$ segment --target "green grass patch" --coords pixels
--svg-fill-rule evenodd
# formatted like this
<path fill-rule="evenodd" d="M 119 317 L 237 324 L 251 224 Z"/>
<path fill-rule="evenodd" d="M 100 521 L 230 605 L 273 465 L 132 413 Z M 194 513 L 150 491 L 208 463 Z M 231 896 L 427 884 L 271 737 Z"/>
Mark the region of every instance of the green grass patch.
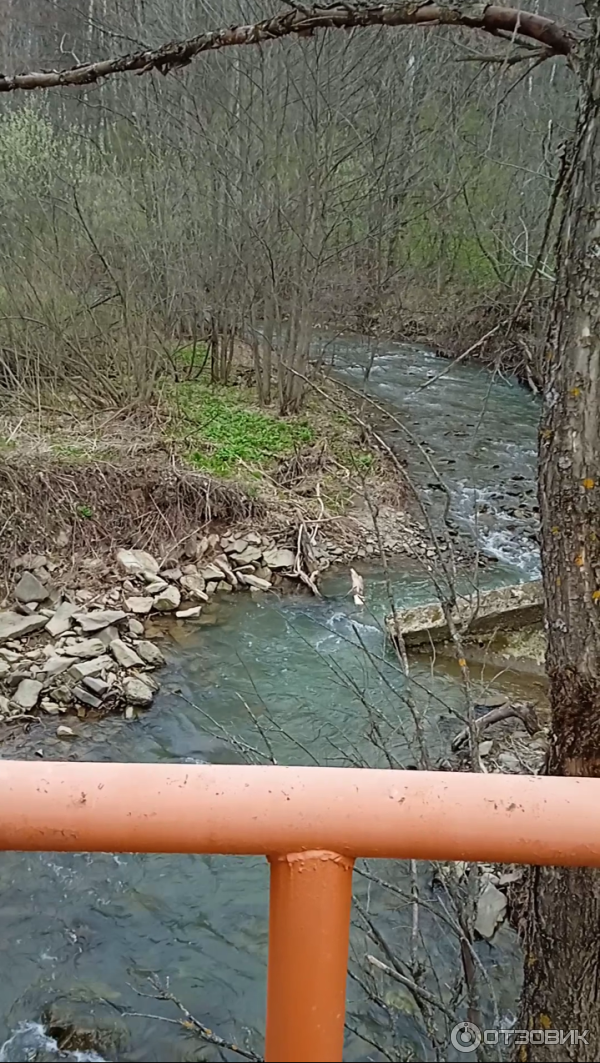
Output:
<path fill-rule="evenodd" d="M 218 388 L 196 383 L 183 383 L 176 388 L 177 402 L 181 416 L 178 435 L 185 437 L 187 458 L 196 467 L 220 476 L 228 476 L 241 467 L 258 475 L 278 458 L 293 452 L 296 447 L 311 443 L 314 439 L 314 430 L 306 420 L 298 418 L 282 419 L 273 414 L 251 407 L 252 394 L 249 390 L 238 387 Z"/>
<path fill-rule="evenodd" d="M 206 369 L 208 361 L 208 344 L 202 341 L 198 341 L 178 348 L 174 353 L 174 361 L 177 368 L 187 370 L 190 375 L 194 378 L 199 375 Z"/>

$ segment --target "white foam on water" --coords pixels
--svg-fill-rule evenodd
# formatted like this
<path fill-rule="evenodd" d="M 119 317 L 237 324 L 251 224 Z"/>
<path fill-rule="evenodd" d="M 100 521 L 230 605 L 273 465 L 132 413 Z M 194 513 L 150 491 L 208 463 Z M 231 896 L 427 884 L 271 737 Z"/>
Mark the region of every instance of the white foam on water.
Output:
<path fill-rule="evenodd" d="M 70 1052 L 62 1053 L 57 1043 L 53 1038 L 49 1037 L 41 1024 L 33 1022 L 22 1022 L 17 1028 L 11 1037 L 0 1047 L 0 1063 L 26 1063 L 33 1060 L 61 1061 L 66 1060 L 84 1063 L 105 1063 L 102 1057 L 94 1053 Z"/>

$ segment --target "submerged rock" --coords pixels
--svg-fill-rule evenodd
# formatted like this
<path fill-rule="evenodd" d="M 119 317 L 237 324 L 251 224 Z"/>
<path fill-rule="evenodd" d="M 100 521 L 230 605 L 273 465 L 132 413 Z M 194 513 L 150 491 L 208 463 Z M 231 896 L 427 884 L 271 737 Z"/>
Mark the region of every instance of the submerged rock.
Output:
<path fill-rule="evenodd" d="M 57 737 L 66 738 L 77 737 L 75 732 L 72 728 L 68 726 L 63 724 L 58 726 L 56 732 Z"/>

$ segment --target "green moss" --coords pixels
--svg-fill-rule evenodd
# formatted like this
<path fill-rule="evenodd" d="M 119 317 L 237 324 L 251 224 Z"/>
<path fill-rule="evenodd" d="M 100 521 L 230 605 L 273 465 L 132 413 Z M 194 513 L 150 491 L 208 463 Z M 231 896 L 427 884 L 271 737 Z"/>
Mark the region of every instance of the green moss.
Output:
<path fill-rule="evenodd" d="M 220 476 L 228 476 L 241 467 L 247 473 L 258 475 L 276 459 L 293 452 L 296 447 L 314 441 L 314 431 L 306 421 L 301 419 L 284 419 L 251 407 L 252 395 L 247 389 L 236 387 L 219 388 L 188 382 L 179 385 L 176 390 L 179 419 L 178 434 L 185 439 L 188 460 L 195 466 Z"/>

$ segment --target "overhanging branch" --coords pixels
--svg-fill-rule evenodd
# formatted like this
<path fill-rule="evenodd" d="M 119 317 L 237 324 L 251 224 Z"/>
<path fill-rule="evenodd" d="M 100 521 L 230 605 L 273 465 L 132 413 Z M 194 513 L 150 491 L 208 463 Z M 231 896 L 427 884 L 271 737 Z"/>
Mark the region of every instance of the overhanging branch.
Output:
<path fill-rule="evenodd" d="M 510 34 L 514 40 L 527 38 L 541 44 L 549 55 L 570 55 L 578 41 L 568 30 L 549 18 L 536 14 L 490 4 L 462 2 L 418 3 L 408 0 L 373 5 L 356 0 L 328 5 L 295 6 L 291 9 L 251 25 L 228 27 L 202 33 L 193 38 L 168 43 L 155 50 L 147 50 L 74 66 L 65 70 L 29 72 L 10 76 L 0 75 L 0 92 L 92 85 L 107 77 L 126 72 L 144 73 L 155 70 L 165 74 L 172 70 L 186 65 L 199 54 L 232 46 L 258 44 L 295 34 L 303 36 L 312 34 L 315 29 L 347 29 L 370 26 L 435 25 L 464 26 L 485 31 L 493 35 Z"/>

